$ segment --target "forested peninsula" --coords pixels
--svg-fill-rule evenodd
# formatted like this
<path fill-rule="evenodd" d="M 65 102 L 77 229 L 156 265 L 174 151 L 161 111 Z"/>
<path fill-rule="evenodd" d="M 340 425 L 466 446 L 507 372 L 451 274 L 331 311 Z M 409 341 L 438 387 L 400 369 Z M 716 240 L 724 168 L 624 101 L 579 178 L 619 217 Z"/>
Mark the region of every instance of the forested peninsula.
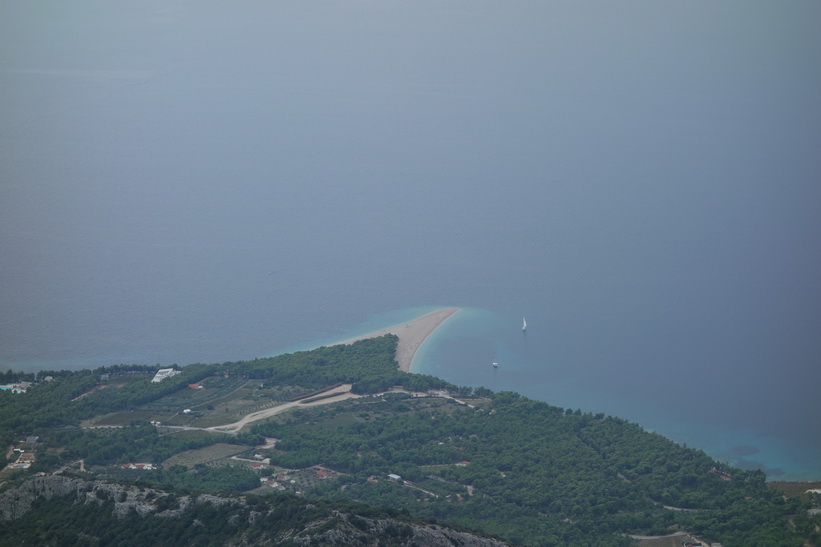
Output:
<path fill-rule="evenodd" d="M 435 377 L 398 371 L 396 359 L 397 337 L 390 335 L 264 359 L 175 367 L 158 375 L 158 367 L 120 365 L 89 370 L 0 373 L 0 383 L 19 387 L 0 392 L 0 441 L 4 447 L 0 483 L 0 545 L 237 545 L 260 544 L 305 545 L 677 545 L 690 540 L 735 545 L 821 545 L 821 501 L 810 483 L 787 491 L 767 483 L 763 472 L 736 469 L 620 418 L 557 407 L 512 393 L 454 385 Z"/>

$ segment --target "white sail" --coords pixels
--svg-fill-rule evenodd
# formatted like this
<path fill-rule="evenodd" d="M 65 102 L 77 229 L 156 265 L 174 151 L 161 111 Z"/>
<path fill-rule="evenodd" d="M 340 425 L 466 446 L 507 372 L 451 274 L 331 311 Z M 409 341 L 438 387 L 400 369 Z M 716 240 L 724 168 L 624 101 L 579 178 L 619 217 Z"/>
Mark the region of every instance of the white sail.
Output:
<path fill-rule="evenodd" d="M 523 332 L 526 331 L 527 327 L 526 319 L 523 316 L 523 321 L 522 330 Z"/>

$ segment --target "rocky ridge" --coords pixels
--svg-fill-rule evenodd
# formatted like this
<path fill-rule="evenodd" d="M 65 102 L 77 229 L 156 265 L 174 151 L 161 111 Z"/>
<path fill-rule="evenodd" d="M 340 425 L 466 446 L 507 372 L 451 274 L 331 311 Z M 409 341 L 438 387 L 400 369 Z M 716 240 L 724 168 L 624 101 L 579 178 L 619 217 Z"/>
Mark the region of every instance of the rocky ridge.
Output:
<path fill-rule="evenodd" d="M 232 519 L 242 516 L 250 528 L 259 520 L 268 517 L 268 512 L 256 510 L 257 505 L 249 505 L 243 497 L 228 498 L 211 495 L 180 496 L 156 489 L 55 475 L 41 475 L 0 493 L 0 521 L 10 521 L 24 518 L 38 499 L 50 500 L 54 498 L 73 499 L 75 503 L 102 505 L 113 502 L 113 514 L 119 518 L 135 514 L 145 518 L 185 518 L 186 511 L 195 505 L 208 504 L 216 508 L 224 507 L 237 513 Z M 380 545 L 440 547 L 456 545 L 467 547 L 498 547 L 508 544 L 496 539 L 483 537 L 438 525 L 387 518 L 372 518 L 345 511 L 330 510 L 327 514 L 292 527 L 286 532 L 279 532 L 275 536 L 257 536 L 251 541 L 240 532 L 229 545 L 274 545 L 284 542 L 295 545 Z M 307 502 L 300 506 L 306 511 L 317 508 Z"/>

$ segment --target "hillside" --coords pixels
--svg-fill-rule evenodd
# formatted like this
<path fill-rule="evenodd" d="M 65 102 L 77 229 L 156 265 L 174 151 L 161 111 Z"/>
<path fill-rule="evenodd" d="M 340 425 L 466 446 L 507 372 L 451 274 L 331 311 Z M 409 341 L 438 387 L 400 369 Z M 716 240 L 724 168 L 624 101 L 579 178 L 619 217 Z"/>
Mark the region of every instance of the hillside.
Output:
<path fill-rule="evenodd" d="M 0 495 L 0 514 L 6 523 L 1 527 L 0 545 L 68 545 L 72 544 L 136 546 L 155 545 L 357 545 L 366 546 L 387 544 L 400 546 L 425 545 L 461 545 L 467 547 L 495 547 L 505 545 L 500 541 L 416 520 L 395 511 L 379 510 L 355 504 L 311 502 L 291 496 L 227 498 L 203 494 L 180 496 L 153 489 L 45 475 L 28 481 Z"/>
<path fill-rule="evenodd" d="M 514 545 L 632 545 L 638 536 L 666 535 L 681 531 L 724 545 L 813 545 L 821 542 L 821 517 L 808 513 L 818 499 L 787 496 L 767 485 L 763 472 L 737 470 L 619 418 L 551 406 L 513 393 L 454 386 L 438 378 L 397 372 L 395 360 L 396 337 L 385 337 L 254 361 L 188 366 L 160 382 L 151 382 L 156 368 L 121 366 L 79 372 L 51 371 L 20 380 L 35 382 L 24 394 L 0 393 L 0 430 L 11 466 L 0 475 L 0 537 L 11 544 L 27 538 L 49 543 L 47 532 L 70 521 L 81 544 L 105 543 L 115 530 L 131 529 L 147 535 L 172 527 L 178 544 L 238 544 L 259 533 L 252 542 L 309 542 L 320 534 L 327 545 L 339 537 L 349 544 L 434 544 L 418 539 L 435 529 L 442 544 L 495 545 L 489 535 Z M 290 514 L 274 531 L 259 527 L 274 514 Z M 476 532 L 469 540 L 450 529 L 442 530 L 441 523 Z M 211 523 L 224 522 L 225 538 L 207 530 Z M 32 499 L 26 512 L 11 500 Z M 65 492 L 47 484 L 75 484 Z M 90 511 L 90 502 L 112 510 Z M 385 518 L 401 521 L 379 524 Z"/>

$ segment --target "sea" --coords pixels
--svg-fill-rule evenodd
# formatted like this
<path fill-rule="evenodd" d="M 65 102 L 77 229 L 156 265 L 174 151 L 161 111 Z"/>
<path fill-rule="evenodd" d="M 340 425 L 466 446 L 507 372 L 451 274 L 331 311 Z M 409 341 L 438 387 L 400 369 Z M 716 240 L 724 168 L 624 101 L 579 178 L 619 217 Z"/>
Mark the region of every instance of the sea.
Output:
<path fill-rule="evenodd" d="M 44 371 L 129 363 L 166 365 L 239 360 L 307 349 L 396 324 L 444 306 L 461 309 L 426 341 L 414 369 L 463 385 L 509 390 L 562 407 L 623 417 L 734 466 L 765 470 L 770 480 L 821 480 L 821 63 L 821 4 L 809 0 L 779 3 L 750 0 L 667 2 L 445 0 L 303 0 L 84 2 L 5 0 L 0 7 L 0 370 Z"/>

